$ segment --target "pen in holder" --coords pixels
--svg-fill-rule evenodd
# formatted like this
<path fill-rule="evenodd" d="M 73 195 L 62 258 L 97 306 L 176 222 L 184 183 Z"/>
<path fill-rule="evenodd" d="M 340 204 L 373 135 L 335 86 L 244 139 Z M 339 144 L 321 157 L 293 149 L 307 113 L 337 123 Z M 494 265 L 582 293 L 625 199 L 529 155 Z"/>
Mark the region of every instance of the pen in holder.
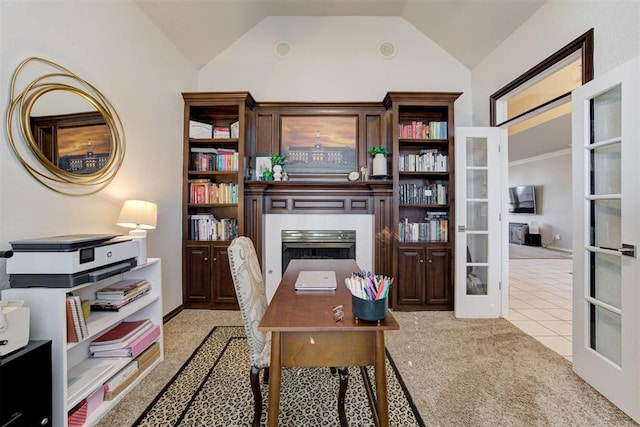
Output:
<path fill-rule="evenodd" d="M 352 294 L 352 310 L 356 319 L 368 321 L 381 321 L 386 317 L 388 308 L 388 298 L 373 300 L 368 300 L 362 299 Z"/>
<path fill-rule="evenodd" d="M 386 317 L 388 308 L 388 293 L 394 279 L 380 275 L 375 275 L 369 272 L 363 270 L 361 273 L 357 272 L 352 273 L 351 277 L 345 278 L 345 284 L 351 292 L 352 296 L 352 310 L 355 318 L 367 321 L 381 321 Z"/>

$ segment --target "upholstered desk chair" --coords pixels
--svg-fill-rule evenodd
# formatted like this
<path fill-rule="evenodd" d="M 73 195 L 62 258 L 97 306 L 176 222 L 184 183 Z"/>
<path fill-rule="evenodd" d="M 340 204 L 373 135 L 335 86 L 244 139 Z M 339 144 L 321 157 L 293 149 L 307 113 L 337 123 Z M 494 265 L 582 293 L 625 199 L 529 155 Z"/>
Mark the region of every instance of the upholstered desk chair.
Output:
<path fill-rule="evenodd" d="M 228 257 L 238 302 L 243 319 L 249 347 L 251 368 L 250 373 L 250 381 L 254 398 L 254 410 L 253 427 L 259 426 L 262 412 L 262 398 L 260 386 L 260 371 L 264 369 L 264 382 L 268 384 L 271 342 L 271 335 L 258 330 L 259 324 L 267 308 L 267 302 L 264 283 L 260 267 L 253 243 L 249 238 L 241 236 L 234 239 L 228 249 Z"/>

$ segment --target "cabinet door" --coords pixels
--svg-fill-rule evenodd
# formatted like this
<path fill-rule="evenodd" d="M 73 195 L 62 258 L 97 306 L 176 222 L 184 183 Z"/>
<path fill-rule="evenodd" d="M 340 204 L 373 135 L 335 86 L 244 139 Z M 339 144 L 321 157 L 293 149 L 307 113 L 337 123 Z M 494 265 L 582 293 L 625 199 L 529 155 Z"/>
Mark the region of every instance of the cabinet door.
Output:
<path fill-rule="evenodd" d="M 211 278 L 210 245 L 190 245 L 185 247 L 185 276 L 183 294 L 184 303 L 187 308 L 202 308 L 211 303 Z"/>
<path fill-rule="evenodd" d="M 425 298 L 425 249 L 422 247 L 404 247 L 399 249 L 398 266 L 398 287 L 397 291 L 398 299 L 397 303 L 401 305 L 420 305 L 424 304 Z"/>
<path fill-rule="evenodd" d="M 451 272 L 451 260 L 450 249 L 427 249 L 426 276 L 426 296 L 425 303 L 429 305 L 451 305 L 452 301 L 452 284 L 450 272 Z"/>
<path fill-rule="evenodd" d="M 215 245 L 211 247 L 213 256 L 211 264 L 212 272 L 212 298 L 215 308 L 228 309 L 239 308 L 237 302 L 235 290 L 229 264 L 228 253 L 228 245 Z"/>

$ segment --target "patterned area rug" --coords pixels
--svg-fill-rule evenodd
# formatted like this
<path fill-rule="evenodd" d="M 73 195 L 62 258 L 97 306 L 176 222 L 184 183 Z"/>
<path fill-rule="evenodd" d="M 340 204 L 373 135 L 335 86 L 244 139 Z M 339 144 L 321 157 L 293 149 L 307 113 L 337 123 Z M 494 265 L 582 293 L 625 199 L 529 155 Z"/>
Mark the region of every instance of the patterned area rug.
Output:
<path fill-rule="evenodd" d="M 208 336 L 138 419 L 133 426 L 247 426 L 251 424 L 253 413 L 253 400 L 249 380 L 248 345 L 243 327 L 214 327 Z M 329 368 L 285 368 L 282 373 L 279 426 L 339 426 L 337 407 L 339 379 L 331 375 Z M 391 358 L 387 352 L 387 385 L 388 389 L 390 426 L 425 426 Z M 349 383 L 345 403 L 346 413 L 350 426 L 369 426 L 373 424 L 364 386 L 358 367 L 349 367 Z M 268 399 L 268 385 L 262 384 L 263 404 L 262 425 L 266 425 L 266 411 Z M 373 368 L 368 368 L 371 382 L 375 385 Z"/>

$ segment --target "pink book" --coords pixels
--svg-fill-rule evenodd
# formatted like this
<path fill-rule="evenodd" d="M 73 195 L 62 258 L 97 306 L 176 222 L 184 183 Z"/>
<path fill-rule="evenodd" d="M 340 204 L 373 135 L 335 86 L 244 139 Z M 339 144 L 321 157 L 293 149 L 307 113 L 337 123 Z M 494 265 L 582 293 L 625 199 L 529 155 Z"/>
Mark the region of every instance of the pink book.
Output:
<path fill-rule="evenodd" d="M 141 353 L 155 341 L 160 335 L 161 330 L 159 325 L 154 325 L 148 332 L 142 335 L 136 340 L 131 344 L 131 356 L 134 357 L 138 356 Z"/>
<path fill-rule="evenodd" d="M 120 358 L 121 357 L 135 357 L 141 353 L 157 339 L 160 335 L 160 325 L 154 325 L 136 339 L 127 347 L 118 349 L 102 351 L 96 351 L 92 352 L 92 357 Z"/>

